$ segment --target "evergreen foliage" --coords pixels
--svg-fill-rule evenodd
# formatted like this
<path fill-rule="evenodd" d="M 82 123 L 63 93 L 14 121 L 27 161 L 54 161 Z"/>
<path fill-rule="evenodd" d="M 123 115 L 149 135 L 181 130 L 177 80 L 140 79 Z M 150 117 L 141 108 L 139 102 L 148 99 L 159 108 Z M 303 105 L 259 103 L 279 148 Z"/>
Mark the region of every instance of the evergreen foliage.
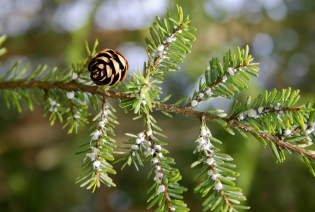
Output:
<path fill-rule="evenodd" d="M 216 58 L 211 59 L 205 73 L 205 80 L 200 79 L 199 90 L 195 90 L 193 97 L 182 97 L 173 104 L 162 104 L 170 98 L 171 94 L 160 100 L 161 89 L 160 85 L 164 79 L 164 72 L 177 70 L 192 46 L 191 42 L 197 38 L 191 33 L 197 29 L 189 25 L 190 21 L 189 17 L 184 17 L 182 7 L 176 6 L 175 19 L 167 9 L 167 18 L 156 17 L 156 20 L 150 28 L 151 39 L 147 38 L 145 48 L 148 55 L 148 61 L 144 63 L 143 69 L 133 70 L 128 81 L 116 84 L 110 88 L 92 86 L 87 67 L 90 58 L 97 54 L 97 40 L 91 52 L 87 44 L 87 57 L 72 65 L 71 69 L 65 72 L 53 67 L 47 71 L 47 66 L 38 66 L 26 76 L 28 65 L 18 71 L 18 61 L 0 80 L 0 91 L 8 107 L 15 107 L 20 113 L 22 100 L 33 111 L 33 103 L 42 104 L 52 126 L 58 120 L 65 123 L 63 128 L 68 128 L 68 133 L 78 132 L 79 127 L 89 123 L 87 118 L 92 114 L 87 111 L 89 106 L 100 112 L 93 118 L 94 123 L 91 127 L 91 139 L 79 147 L 85 148 L 76 154 L 84 154 L 84 161 L 76 182 L 93 191 L 103 183 L 107 186 L 116 186 L 109 174 L 116 174 L 111 163 L 123 162 L 122 167 L 133 165 L 138 171 L 145 161 L 150 161 L 151 167 L 149 178 L 154 174 L 154 182 L 149 189 L 148 209 L 156 207 L 155 211 L 190 211 L 183 199 L 182 193 L 188 189 L 178 183 L 182 178 L 180 171 L 176 168 L 174 159 L 165 155 L 169 153 L 162 138 L 166 138 L 151 112 L 155 109 L 161 109 L 162 113 L 171 118 L 170 111 L 197 116 L 201 122 L 200 132 L 197 139 L 198 144 L 194 152 L 199 154 L 197 161 L 190 167 L 201 166 L 194 180 L 200 179 L 200 183 L 195 188 L 195 192 L 200 192 L 205 199 L 202 205 L 205 211 L 236 211 L 250 208 L 239 204 L 246 199 L 234 182 L 239 173 L 233 171 L 236 167 L 231 163 L 232 157 L 219 151 L 215 145 L 222 142 L 213 137 L 205 122 L 208 118 L 219 124 L 231 135 L 235 135 L 234 129 L 247 139 L 250 132 L 265 148 L 268 142 L 277 162 L 285 161 L 285 152 L 293 153 L 304 163 L 315 177 L 314 171 L 311 166 L 315 158 L 313 151 L 304 149 L 315 142 L 315 104 L 308 103 L 304 105 L 295 106 L 300 97 L 299 90 L 284 89 L 280 91 L 275 90 L 261 94 L 251 103 L 251 97 L 243 104 L 235 100 L 230 118 L 223 110 L 217 109 L 201 112 L 193 110 L 203 101 L 218 97 L 231 99 L 233 95 L 248 88 L 244 80 L 251 80 L 250 75 L 257 77 L 259 68 L 249 53 L 249 46 L 244 49 L 237 48 L 236 55 L 230 50 L 224 55 L 222 63 Z M 114 113 L 116 109 L 108 102 L 107 98 L 119 99 L 121 108 L 126 111 L 131 110 L 137 115 L 133 119 L 143 119 L 144 129 L 136 135 L 128 132 L 125 134 L 131 138 L 124 142 L 125 146 L 117 146 L 114 137 L 114 124 L 118 124 Z M 114 161 L 114 154 L 125 154 L 121 159 Z M 5 47 L 0 49 L 0 56 L 6 52 Z M 5 39 L 4 35 L 0 39 L 0 47 Z M 116 147 L 124 151 L 115 151 Z M 184 108 L 179 106 L 185 102 Z"/>

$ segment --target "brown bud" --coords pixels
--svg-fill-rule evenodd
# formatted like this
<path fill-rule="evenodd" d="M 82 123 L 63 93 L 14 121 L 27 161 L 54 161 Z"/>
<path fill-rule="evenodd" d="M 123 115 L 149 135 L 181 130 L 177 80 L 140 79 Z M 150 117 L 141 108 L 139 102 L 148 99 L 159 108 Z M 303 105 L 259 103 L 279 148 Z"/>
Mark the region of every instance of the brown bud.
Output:
<path fill-rule="evenodd" d="M 98 52 L 95 57 L 91 58 L 89 62 L 88 67 L 89 72 L 91 72 L 90 76 L 93 82 L 98 85 L 101 85 L 109 87 L 120 81 L 122 81 L 125 79 L 129 66 L 128 62 L 124 56 L 119 51 L 115 51 L 111 49 L 103 49 Z"/>

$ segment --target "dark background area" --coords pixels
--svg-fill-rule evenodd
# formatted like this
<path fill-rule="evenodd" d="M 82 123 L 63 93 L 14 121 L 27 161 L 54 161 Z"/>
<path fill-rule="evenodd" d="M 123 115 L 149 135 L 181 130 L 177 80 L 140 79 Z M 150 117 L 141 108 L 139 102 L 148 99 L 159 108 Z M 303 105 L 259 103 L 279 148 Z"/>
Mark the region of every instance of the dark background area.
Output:
<path fill-rule="evenodd" d="M 184 15 L 189 15 L 192 21 L 191 25 L 198 29 L 194 34 L 197 38 L 192 47 L 192 53 L 187 56 L 181 70 L 174 73 L 166 73 L 162 96 L 172 93 L 171 104 L 183 96 L 192 94 L 212 57 L 222 58 L 224 53 L 230 48 L 235 52 L 237 46 L 244 47 L 247 43 L 256 62 L 260 62 L 260 76 L 248 83 L 251 88 L 235 97 L 243 101 L 249 95 L 253 97 L 264 90 L 281 89 L 288 87 L 301 90 L 301 98 L 297 104 L 304 104 L 309 101 L 314 102 L 315 56 L 315 0 L 199 0 L 195 1 L 181 0 L 108 0 L 104 1 L 94 0 L 0 0 L 0 34 L 6 34 L 8 38 L 4 45 L 9 51 L 1 58 L 0 75 L 4 74 L 19 58 L 21 62 L 20 67 L 30 62 L 30 70 L 40 64 L 57 65 L 59 69 L 66 71 L 71 65 L 86 57 L 84 41 L 87 40 L 91 47 L 98 38 L 99 48 L 110 48 L 121 51 L 129 61 L 130 71 L 142 66 L 147 57 L 144 48 L 144 38 L 149 36 L 148 28 L 154 20 L 156 15 L 165 17 L 166 7 L 173 9 L 176 3 L 183 7 Z M 146 211 L 149 195 L 145 193 L 154 181 L 147 178 L 150 165 L 148 164 L 138 172 L 132 166 L 120 171 L 121 163 L 115 165 L 117 173 L 113 178 L 118 187 L 110 189 L 103 185 L 94 194 L 74 183 L 83 160 L 83 156 L 74 156 L 81 144 L 89 141 L 89 126 L 80 129 L 78 134 L 68 135 L 66 130 L 62 130 L 62 124 L 58 123 L 51 127 L 42 107 L 38 106 L 31 112 L 25 106 L 21 115 L 15 109 L 7 109 L 4 100 L 0 96 L 0 212 L 19 212 L 24 211 L 41 212 L 60 211 L 137 212 Z M 225 142 L 218 148 L 234 157 L 237 171 L 241 173 L 236 182 L 249 200 L 245 203 L 251 206 L 251 211 L 286 212 L 300 212 L 315 211 L 315 180 L 304 165 L 295 156 L 287 154 L 287 160 L 282 164 L 276 164 L 269 146 L 265 151 L 257 140 L 246 141 L 238 134 L 234 136 L 229 135 L 216 124 L 208 122 L 213 135 Z M 159 112 L 153 112 L 155 117 L 167 136 L 168 148 L 183 176 L 181 183 L 190 189 L 183 195 L 192 212 L 201 211 L 202 197 L 193 193 L 193 188 L 199 183 L 192 181 L 198 168 L 191 169 L 189 165 L 196 160 L 197 156 L 192 154 L 199 127 L 199 119 L 174 114 L 174 119 L 169 119 Z M 115 130 L 117 143 L 127 140 L 125 133 L 138 133 L 143 129 L 140 121 L 132 121 L 133 113 L 124 114 L 115 101 L 110 101 L 116 106 L 119 125 Z M 200 110 L 212 108 L 220 108 L 229 112 L 233 100 L 214 99 L 201 104 Z M 97 113 L 91 109 L 93 116 Z"/>

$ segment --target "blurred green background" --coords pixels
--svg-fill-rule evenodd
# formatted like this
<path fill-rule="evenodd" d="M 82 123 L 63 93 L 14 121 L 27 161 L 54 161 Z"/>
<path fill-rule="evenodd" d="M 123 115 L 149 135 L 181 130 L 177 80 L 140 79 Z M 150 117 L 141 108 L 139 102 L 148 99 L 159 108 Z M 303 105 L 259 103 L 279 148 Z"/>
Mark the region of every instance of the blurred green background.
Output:
<path fill-rule="evenodd" d="M 0 34 L 7 34 L 8 38 L 4 45 L 10 51 L 1 58 L 0 72 L 1 76 L 20 58 L 22 67 L 27 62 L 32 68 L 40 64 L 56 65 L 61 69 L 66 70 L 80 59 L 86 57 L 84 41 L 87 40 L 91 46 L 97 38 L 100 44 L 98 48 L 111 48 L 121 51 L 129 61 L 130 71 L 142 66 L 146 58 L 144 38 L 149 36 L 148 28 L 154 20 L 156 15 L 165 16 L 166 7 L 173 9 L 176 3 L 183 7 L 184 14 L 191 16 L 191 25 L 199 29 L 194 33 L 197 38 L 180 71 L 167 74 L 163 85 L 164 95 L 172 93 L 171 103 L 183 96 L 192 94 L 211 57 L 221 57 L 230 48 L 235 51 L 237 46 L 244 47 L 247 43 L 256 62 L 260 62 L 260 77 L 249 82 L 250 89 L 235 97 L 244 101 L 248 95 L 255 96 L 264 90 L 279 89 L 290 87 L 301 90 L 301 98 L 298 103 L 314 102 L 315 56 L 315 0 L 309 0 L 162 0 L 72 0 L 0 0 Z M 146 211 L 147 190 L 153 182 L 152 178 L 148 180 L 149 164 L 138 172 L 132 166 L 120 171 L 121 163 L 115 165 L 117 173 L 113 178 L 118 187 L 110 188 L 103 186 L 94 193 L 78 186 L 74 182 L 84 158 L 73 154 L 79 150 L 78 146 L 89 140 L 89 126 L 80 129 L 78 134 L 68 135 L 59 122 L 50 128 L 48 118 L 43 118 L 43 108 L 39 106 L 32 112 L 26 108 L 20 115 L 15 109 L 7 109 L 1 96 L 0 101 L 0 212 L 19 212 L 23 211 L 42 212 L 58 211 L 137 212 Z M 288 154 L 284 164 L 277 164 L 268 146 L 265 151 L 257 140 L 246 141 L 238 135 L 234 136 L 228 135 L 217 124 L 208 123 L 213 135 L 225 143 L 218 148 L 234 157 L 237 170 L 241 175 L 237 180 L 237 185 L 241 187 L 248 198 L 246 204 L 251 206 L 251 211 L 290 212 L 300 212 L 315 211 L 315 180 L 304 165 L 293 156 Z M 174 114 L 174 118 L 170 119 L 154 111 L 155 117 L 167 136 L 168 148 L 183 176 L 181 183 L 190 189 L 184 195 L 186 201 L 193 212 L 201 210 L 202 199 L 199 194 L 193 194 L 193 188 L 199 183 L 191 181 L 199 168 L 191 169 L 190 164 L 198 157 L 192 154 L 199 126 L 199 120 Z M 118 144 L 127 139 L 126 132 L 135 134 L 143 129 L 140 121 L 132 121 L 133 113 L 124 114 L 118 107 L 117 117 L 120 124 L 116 129 L 116 140 Z M 201 104 L 200 110 L 211 108 L 219 108 L 230 111 L 232 100 L 214 99 Z"/>

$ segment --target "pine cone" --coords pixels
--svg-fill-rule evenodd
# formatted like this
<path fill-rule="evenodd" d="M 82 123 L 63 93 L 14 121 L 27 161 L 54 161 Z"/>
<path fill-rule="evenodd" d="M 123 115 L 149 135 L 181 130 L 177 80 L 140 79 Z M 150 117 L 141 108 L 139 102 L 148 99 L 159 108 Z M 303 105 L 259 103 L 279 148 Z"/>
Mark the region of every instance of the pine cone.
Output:
<path fill-rule="evenodd" d="M 95 57 L 91 58 L 89 62 L 88 67 L 89 72 L 91 72 L 90 76 L 93 82 L 98 85 L 103 85 L 109 87 L 120 81 L 122 81 L 125 79 L 129 66 L 128 62 L 124 56 L 119 51 L 115 51 L 111 49 L 104 49 L 99 51 Z"/>

